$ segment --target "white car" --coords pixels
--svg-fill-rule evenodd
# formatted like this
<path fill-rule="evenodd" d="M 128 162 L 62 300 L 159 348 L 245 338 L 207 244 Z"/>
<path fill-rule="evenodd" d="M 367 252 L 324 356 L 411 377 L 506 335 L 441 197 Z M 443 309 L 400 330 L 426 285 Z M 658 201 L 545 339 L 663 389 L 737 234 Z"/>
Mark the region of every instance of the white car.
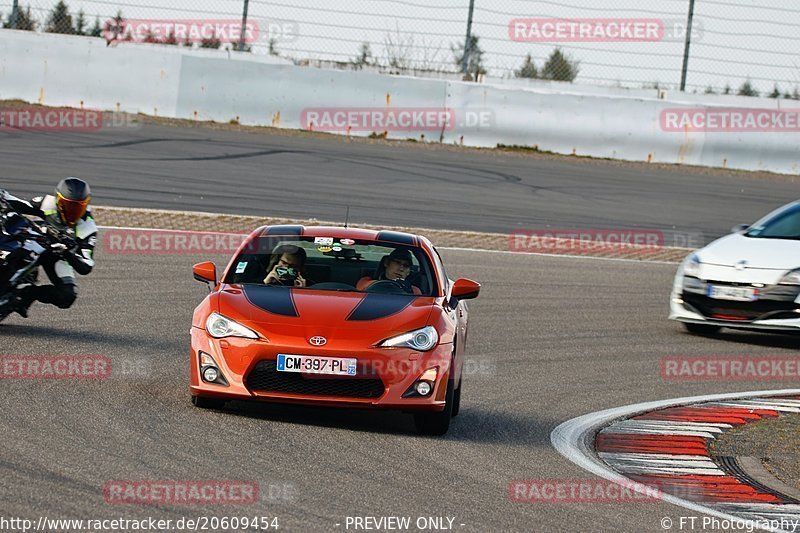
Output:
<path fill-rule="evenodd" d="M 780 331 L 800 329 L 800 201 L 796 201 L 774 211 L 751 226 L 744 225 L 734 228 L 734 232 L 690 254 L 681 264 L 675 277 L 671 297 L 669 318 L 683 323 L 689 332 L 706 334 L 716 332 L 722 327 Z"/>

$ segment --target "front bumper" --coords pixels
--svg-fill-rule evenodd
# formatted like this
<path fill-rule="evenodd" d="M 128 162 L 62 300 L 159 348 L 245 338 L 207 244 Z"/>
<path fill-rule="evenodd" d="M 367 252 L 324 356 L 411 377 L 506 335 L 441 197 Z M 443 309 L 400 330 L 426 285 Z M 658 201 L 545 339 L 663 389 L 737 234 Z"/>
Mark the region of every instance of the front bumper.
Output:
<path fill-rule="evenodd" d="M 735 328 L 792 331 L 800 329 L 800 287 L 777 285 L 762 286 L 758 285 L 749 285 L 758 289 L 758 299 L 751 302 L 734 301 L 711 298 L 708 294 L 709 285 L 725 285 L 746 286 L 748 284 L 708 281 L 690 277 L 677 276 L 673 288 L 670 301 L 670 319 L 683 322 L 704 324 Z"/>
<path fill-rule="evenodd" d="M 210 337 L 204 329 L 192 327 L 190 361 L 190 391 L 192 395 L 213 398 L 349 407 L 358 407 L 415 411 L 440 411 L 444 409 L 446 388 L 453 355 L 452 344 L 442 344 L 430 351 L 422 353 L 402 348 L 375 348 L 360 350 L 337 350 L 335 346 L 316 347 L 310 346 L 277 346 L 268 342 L 237 338 L 217 339 Z M 279 353 L 298 355 L 357 358 L 357 376 L 335 376 L 277 372 L 274 367 Z M 432 393 L 425 397 L 402 397 L 426 369 L 438 367 L 437 377 Z M 228 383 L 227 386 L 203 381 L 200 376 L 199 352 L 211 355 Z"/>

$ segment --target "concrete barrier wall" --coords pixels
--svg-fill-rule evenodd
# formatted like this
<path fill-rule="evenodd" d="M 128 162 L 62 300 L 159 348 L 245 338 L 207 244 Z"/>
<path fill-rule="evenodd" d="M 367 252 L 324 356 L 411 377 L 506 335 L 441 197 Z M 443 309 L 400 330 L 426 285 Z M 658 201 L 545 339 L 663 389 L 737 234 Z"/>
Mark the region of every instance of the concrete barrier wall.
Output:
<path fill-rule="evenodd" d="M 388 138 L 414 138 L 475 146 L 522 145 L 559 153 L 632 160 L 700 165 L 796 174 L 800 171 L 800 130 L 743 132 L 663 131 L 659 121 L 662 110 L 681 107 L 705 107 L 776 108 L 800 103 L 768 99 L 672 93 L 638 90 L 626 95 L 620 90 L 578 92 L 580 87 L 564 84 L 479 84 L 366 73 L 296 67 L 278 58 L 226 52 L 131 44 L 108 47 L 102 39 L 0 30 L 0 99 L 14 98 L 47 105 L 97 108 L 172 117 L 227 122 L 235 118 L 242 124 L 306 129 L 302 113 L 306 108 L 422 108 L 454 112 L 453 126 L 439 130 L 389 131 Z M 351 135 L 369 135 L 372 131 L 350 131 Z"/>

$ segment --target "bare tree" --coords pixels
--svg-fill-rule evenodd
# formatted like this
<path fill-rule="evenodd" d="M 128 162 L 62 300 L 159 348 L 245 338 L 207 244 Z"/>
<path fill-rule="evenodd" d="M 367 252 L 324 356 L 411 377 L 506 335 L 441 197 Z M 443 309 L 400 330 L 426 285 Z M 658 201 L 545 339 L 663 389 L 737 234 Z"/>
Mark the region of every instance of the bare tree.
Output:
<path fill-rule="evenodd" d="M 384 46 L 389 67 L 405 70 L 411 67 L 414 44 L 414 36 L 411 34 L 401 34 L 398 26 L 394 34 L 388 32 L 384 39 Z"/>
<path fill-rule="evenodd" d="M 443 71 L 442 66 L 445 62 L 445 60 L 441 58 L 442 50 L 442 44 L 440 40 L 437 46 L 432 43 L 434 42 L 427 42 L 424 37 L 422 37 L 421 50 L 421 57 L 418 62 L 419 68 L 425 71 Z"/>

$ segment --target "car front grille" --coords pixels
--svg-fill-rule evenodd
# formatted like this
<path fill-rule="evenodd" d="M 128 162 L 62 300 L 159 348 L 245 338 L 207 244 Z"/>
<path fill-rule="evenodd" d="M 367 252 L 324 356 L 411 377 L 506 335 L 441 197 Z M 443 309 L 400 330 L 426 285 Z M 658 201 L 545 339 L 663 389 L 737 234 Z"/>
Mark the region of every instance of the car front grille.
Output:
<path fill-rule="evenodd" d="M 283 372 L 278 372 L 276 360 L 264 360 L 256 364 L 244 382 L 247 388 L 255 392 L 272 392 L 297 394 L 307 396 L 325 396 L 355 398 L 378 398 L 384 393 L 385 387 L 381 379 L 375 376 L 366 375 L 358 376 L 324 377 L 317 375 L 304 375 L 299 373 Z"/>
<path fill-rule="evenodd" d="M 793 312 L 799 306 L 792 301 L 770 300 L 765 299 L 752 302 L 742 302 L 713 299 L 707 296 L 684 292 L 683 297 L 684 301 L 700 312 L 704 316 L 712 318 L 736 321 L 750 321 L 769 318 L 800 318 L 800 315 Z"/>

